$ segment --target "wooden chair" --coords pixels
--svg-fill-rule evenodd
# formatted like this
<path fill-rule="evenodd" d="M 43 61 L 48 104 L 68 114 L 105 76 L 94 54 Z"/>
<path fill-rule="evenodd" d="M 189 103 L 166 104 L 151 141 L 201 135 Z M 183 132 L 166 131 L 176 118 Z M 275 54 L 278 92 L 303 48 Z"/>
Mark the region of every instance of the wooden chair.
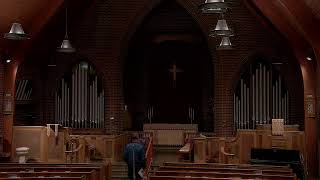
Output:
<path fill-rule="evenodd" d="M 66 143 L 67 147 L 65 152 L 66 158 L 66 164 L 68 161 L 68 159 L 70 159 L 70 163 L 74 163 L 73 162 L 74 159 L 77 163 L 77 155 L 79 151 L 83 148 L 83 145 L 78 143 L 80 142 L 75 139 L 71 139 Z"/>

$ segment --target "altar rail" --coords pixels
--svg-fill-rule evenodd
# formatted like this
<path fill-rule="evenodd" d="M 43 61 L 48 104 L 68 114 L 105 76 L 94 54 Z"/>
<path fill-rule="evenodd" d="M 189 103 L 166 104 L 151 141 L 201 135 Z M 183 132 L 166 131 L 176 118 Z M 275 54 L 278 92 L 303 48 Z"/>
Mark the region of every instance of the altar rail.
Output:
<path fill-rule="evenodd" d="M 119 135 L 70 135 L 71 140 L 72 139 L 77 139 L 87 149 L 94 149 L 96 158 L 104 159 L 110 161 L 122 161 L 123 159 L 123 154 L 125 147 L 125 145 L 129 142 L 130 138 L 130 134 L 123 134 Z M 86 149 L 86 153 L 81 155 L 82 156 L 78 157 L 77 162 L 88 161 L 90 161 L 90 151 L 89 153 Z"/>
<path fill-rule="evenodd" d="M 271 135 L 271 131 L 268 129 L 264 129 L 262 130 L 238 130 L 236 137 L 226 138 L 228 137 L 202 137 L 194 138 L 194 158 L 195 162 L 202 163 L 206 162 L 227 163 L 249 163 L 250 158 L 250 154 L 251 148 L 262 148 L 266 149 L 277 148 L 284 149 L 299 150 L 301 155 L 305 158 L 305 136 L 303 131 L 289 131 L 293 129 L 285 131 L 283 136 L 275 136 Z"/>

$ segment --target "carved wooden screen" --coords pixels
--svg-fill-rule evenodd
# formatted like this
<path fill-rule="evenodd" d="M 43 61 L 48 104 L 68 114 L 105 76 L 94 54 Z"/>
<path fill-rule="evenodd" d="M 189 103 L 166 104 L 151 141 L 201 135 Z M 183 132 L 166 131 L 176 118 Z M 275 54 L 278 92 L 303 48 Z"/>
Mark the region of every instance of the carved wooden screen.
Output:
<path fill-rule="evenodd" d="M 278 70 L 275 69 L 273 65 L 266 63 L 262 61 L 258 61 L 252 64 L 251 64 L 249 68 L 242 74 L 234 93 L 234 125 L 236 129 L 255 129 L 256 124 L 271 124 L 271 119 L 284 119 L 284 124 L 289 124 L 289 98 L 288 91 L 283 78 L 281 76 Z"/>
<path fill-rule="evenodd" d="M 104 91 L 101 85 L 98 77 L 94 68 L 87 63 L 83 61 L 73 67 L 72 72 L 65 74 L 58 85 L 55 98 L 55 118 L 56 122 L 66 127 L 79 128 L 104 128 Z"/>

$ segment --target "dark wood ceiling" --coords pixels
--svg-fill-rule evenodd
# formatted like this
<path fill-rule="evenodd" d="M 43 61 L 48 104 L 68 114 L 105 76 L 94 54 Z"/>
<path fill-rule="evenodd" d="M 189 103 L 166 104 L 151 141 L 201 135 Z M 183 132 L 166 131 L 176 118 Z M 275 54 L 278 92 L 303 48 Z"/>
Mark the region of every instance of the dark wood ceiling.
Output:
<path fill-rule="evenodd" d="M 304 0 L 307 5 L 312 11 L 313 14 L 319 19 L 320 19 L 320 1 L 318 0 Z"/>
<path fill-rule="evenodd" d="M 263 6 L 257 7 L 263 12 L 269 6 L 276 6 L 274 10 L 280 12 L 283 16 L 273 18 L 269 18 L 267 13 L 263 13 L 267 18 L 271 20 L 274 26 L 277 22 L 274 21 L 285 21 L 288 27 L 279 29 L 284 34 L 288 33 L 286 29 L 294 28 L 295 31 L 312 45 L 315 44 L 320 44 L 319 36 L 313 37 L 315 33 L 320 31 L 320 0 L 305 0 L 301 1 L 289 0 L 243 0 L 246 1 L 250 1 L 257 6 L 263 2 L 268 5 L 264 7 Z M 21 0 L 2 0 L 0 3 L 0 36 L 9 31 L 10 27 L 13 22 L 19 22 L 23 25 L 25 32 L 29 33 L 31 37 L 36 37 L 38 34 L 46 25 L 50 20 L 52 16 L 56 14 L 63 4 L 65 0 L 27 0 L 29 1 Z M 11 49 L 16 46 L 9 45 L 12 43 L 0 38 L 0 51 Z M 69 0 L 68 3 L 73 5 L 69 7 L 76 7 L 90 0 L 82 1 Z M 84 12 L 76 12 L 80 14 Z"/>

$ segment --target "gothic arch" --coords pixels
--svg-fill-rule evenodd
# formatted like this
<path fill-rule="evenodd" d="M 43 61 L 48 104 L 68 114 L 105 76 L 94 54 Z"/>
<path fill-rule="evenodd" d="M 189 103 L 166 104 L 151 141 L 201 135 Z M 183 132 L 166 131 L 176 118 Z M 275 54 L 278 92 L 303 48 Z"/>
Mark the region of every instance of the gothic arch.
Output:
<path fill-rule="evenodd" d="M 105 126 L 105 116 L 104 112 L 105 108 L 105 96 L 103 82 L 95 68 L 88 60 L 81 58 L 69 64 L 73 65 L 67 69 L 64 73 L 58 80 L 57 85 L 55 89 L 55 96 L 54 100 L 55 104 L 54 116 L 57 123 L 62 125 L 66 127 L 77 128 L 98 128 L 103 129 Z"/>
<path fill-rule="evenodd" d="M 228 85 L 233 93 L 236 92 L 243 74 L 247 71 L 251 64 L 254 64 L 257 59 L 262 58 L 262 61 L 272 66 L 273 71 L 275 70 L 284 81 L 282 82 L 288 91 L 290 106 L 289 111 L 293 112 L 288 115 L 291 124 L 299 124 L 301 129 L 304 129 L 305 122 L 301 121 L 303 113 L 303 101 L 301 98 L 304 90 L 303 83 L 303 75 L 299 67 L 300 67 L 299 62 L 295 59 L 291 59 L 289 58 L 294 58 L 294 54 L 292 57 L 287 57 L 288 59 L 283 60 L 283 59 L 271 49 L 266 49 L 264 50 L 257 50 L 250 53 L 243 59 L 242 59 L 237 68 L 237 71 L 233 75 L 232 80 Z M 297 76 L 288 76 L 295 71 Z M 294 97 L 298 92 L 301 96 Z M 283 63 L 282 65 L 278 65 L 273 63 Z"/>
<path fill-rule="evenodd" d="M 134 35 L 138 28 L 142 23 L 145 18 L 146 17 L 151 13 L 153 9 L 165 2 L 165 0 L 156 0 L 154 1 L 148 1 L 140 12 L 136 15 L 134 19 L 130 24 L 128 28 L 128 32 L 124 35 L 124 37 L 121 42 L 122 51 L 118 53 L 120 53 L 119 57 L 123 67 L 126 57 L 128 53 L 129 45 L 130 41 Z M 188 0 L 176 0 L 174 1 L 178 4 L 187 11 L 187 12 L 193 19 L 200 28 L 204 36 L 207 37 L 208 31 L 207 27 L 204 22 L 205 18 L 198 13 L 198 7 L 193 5 L 193 3 Z M 215 49 L 211 42 L 210 44 L 208 38 L 206 38 L 209 50 Z"/>

